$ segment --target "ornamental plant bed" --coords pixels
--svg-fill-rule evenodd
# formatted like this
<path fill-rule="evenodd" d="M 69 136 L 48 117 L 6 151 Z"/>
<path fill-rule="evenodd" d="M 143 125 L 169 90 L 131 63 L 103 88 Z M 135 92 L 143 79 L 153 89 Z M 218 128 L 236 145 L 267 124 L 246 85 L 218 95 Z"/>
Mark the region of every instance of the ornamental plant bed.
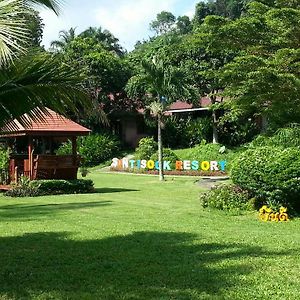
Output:
<path fill-rule="evenodd" d="M 92 180 L 81 179 L 71 180 L 37 180 L 31 181 L 27 178 L 23 178 L 20 184 L 14 186 L 4 194 L 7 196 L 14 197 L 32 197 L 48 195 L 72 194 L 76 194 L 93 193 L 94 191 L 94 184 Z"/>
<path fill-rule="evenodd" d="M 169 170 L 164 170 L 164 174 L 166 175 L 191 176 L 205 176 L 209 177 L 216 176 L 224 176 L 228 175 L 226 172 L 222 171 L 207 171 L 179 170 L 175 170 L 167 171 Z M 127 169 L 112 167 L 109 169 L 114 172 L 122 172 L 138 174 L 143 174 L 158 175 L 158 170 L 153 170 L 137 169 L 125 168 Z"/>

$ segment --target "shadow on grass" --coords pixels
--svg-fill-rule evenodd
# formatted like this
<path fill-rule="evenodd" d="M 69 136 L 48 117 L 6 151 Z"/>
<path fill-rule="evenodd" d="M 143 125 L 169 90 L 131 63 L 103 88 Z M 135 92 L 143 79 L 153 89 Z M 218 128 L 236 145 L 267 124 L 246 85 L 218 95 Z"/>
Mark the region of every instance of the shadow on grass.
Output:
<path fill-rule="evenodd" d="M 0 206 L 0 218 L 7 218 L 11 219 L 13 218 L 24 219 L 28 219 L 35 218 L 39 216 L 44 216 L 49 214 L 54 213 L 71 210 L 84 209 L 94 208 L 99 207 L 111 205 L 113 201 L 95 201 L 91 202 L 82 202 L 62 203 L 38 204 L 34 205 L 20 204 L 11 204 L 13 205 Z"/>
<path fill-rule="evenodd" d="M 226 291 L 248 283 L 244 277 L 254 270 L 251 257 L 279 256 L 287 254 L 280 252 L 270 252 L 258 247 L 247 245 L 224 243 L 213 243 L 199 244 L 195 243 L 196 236 L 184 233 L 152 232 L 137 232 L 130 235 L 112 237 L 99 240 L 92 240 L 78 241 L 69 239 L 66 233 L 38 233 L 21 236 L 0 238 L 0 297 L 23 299 L 33 298 L 46 299 L 112 299 L 197 299 L 210 296 L 225 296 Z"/>
<path fill-rule="evenodd" d="M 95 188 L 95 193 L 113 193 L 130 192 L 138 191 L 140 190 L 134 189 L 118 188 Z"/>

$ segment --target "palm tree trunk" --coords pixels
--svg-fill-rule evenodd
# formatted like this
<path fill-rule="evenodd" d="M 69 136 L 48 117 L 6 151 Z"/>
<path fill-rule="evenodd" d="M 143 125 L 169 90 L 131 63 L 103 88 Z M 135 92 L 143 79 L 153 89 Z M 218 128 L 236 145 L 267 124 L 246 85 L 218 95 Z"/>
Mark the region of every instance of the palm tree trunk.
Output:
<path fill-rule="evenodd" d="M 213 144 L 217 144 L 218 142 L 218 137 L 217 122 L 218 124 L 217 114 L 215 110 L 213 110 L 212 113 L 212 119 L 213 135 Z M 211 96 L 211 103 L 212 105 L 216 103 L 216 98 L 215 96 Z"/>
<path fill-rule="evenodd" d="M 161 116 L 159 113 L 157 117 L 158 123 L 158 152 L 159 170 L 159 179 L 160 181 L 164 181 L 163 163 L 163 154 L 162 143 L 161 126 Z"/>
<path fill-rule="evenodd" d="M 213 111 L 212 114 L 212 118 L 213 134 L 213 144 L 217 144 L 218 142 L 218 135 L 217 124 L 217 120 L 216 111 Z"/>

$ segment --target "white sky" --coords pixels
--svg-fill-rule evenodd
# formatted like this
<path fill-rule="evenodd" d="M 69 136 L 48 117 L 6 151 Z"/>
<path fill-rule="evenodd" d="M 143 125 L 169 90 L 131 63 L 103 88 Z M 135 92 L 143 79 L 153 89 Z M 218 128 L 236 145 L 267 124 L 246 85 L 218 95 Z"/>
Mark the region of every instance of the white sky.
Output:
<path fill-rule="evenodd" d="M 157 14 L 163 10 L 172 12 L 175 16 L 182 15 L 187 15 L 191 17 L 193 15 L 195 6 L 200 0 L 117 0 L 114 1 L 110 0 L 65 0 L 60 16 L 58 17 L 52 12 L 48 10 L 40 9 L 41 16 L 45 25 L 43 40 L 43 45 L 48 48 L 52 40 L 58 40 L 60 30 L 67 30 L 72 27 L 76 27 L 76 32 L 79 33 L 91 26 L 101 27 L 110 31 L 120 40 L 120 44 L 128 50 L 132 50 L 136 41 L 146 39 L 153 34 L 149 29 L 149 23 L 154 20 Z"/>

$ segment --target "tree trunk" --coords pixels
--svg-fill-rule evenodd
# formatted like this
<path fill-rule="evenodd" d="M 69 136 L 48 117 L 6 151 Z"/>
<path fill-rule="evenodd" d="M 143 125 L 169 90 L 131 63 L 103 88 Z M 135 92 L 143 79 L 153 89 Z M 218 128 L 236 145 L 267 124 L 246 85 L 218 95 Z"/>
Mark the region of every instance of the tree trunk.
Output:
<path fill-rule="evenodd" d="M 217 144 L 218 143 L 218 139 L 217 122 L 218 122 L 217 115 L 215 110 L 213 110 L 212 113 L 212 119 L 213 135 L 213 144 Z M 212 105 L 215 104 L 216 100 L 215 102 L 215 96 L 212 96 L 211 99 L 211 103 Z"/>
<path fill-rule="evenodd" d="M 268 120 L 266 116 L 264 115 L 262 115 L 261 118 L 261 133 L 263 134 L 267 132 L 268 128 Z"/>
<path fill-rule="evenodd" d="M 161 126 L 161 116 L 159 113 L 157 117 L 158 123 L 158 152 L 159 170 L 159 179 L 160 181 L 164 181 L 163 163 L 163 154 L 162 143 Z"/>
<path fill-rule="evenodd" d="M 214 110 L 212 113 L 212 117 L 213 121 L 212 119 L 213 131 L 213 144 L 218 144 L 218 138 L 217 123 L 217 118 L 216 113 Z"/>

